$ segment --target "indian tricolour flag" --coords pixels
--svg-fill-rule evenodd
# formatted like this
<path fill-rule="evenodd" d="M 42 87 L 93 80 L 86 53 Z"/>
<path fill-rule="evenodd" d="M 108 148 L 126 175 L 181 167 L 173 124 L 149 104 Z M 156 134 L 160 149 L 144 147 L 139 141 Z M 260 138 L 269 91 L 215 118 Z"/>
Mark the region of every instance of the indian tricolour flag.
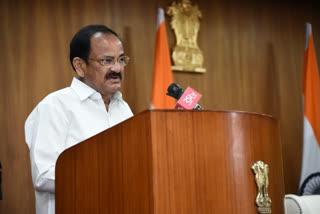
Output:
<path fill-rule="evenodd" d="M 171 63 L 166 30 L 164 11 L 162 8 L 159 8 L 158 11 L 157 25 L 156 42 L 154 64 L 153 81 L 152 92 L 151 105 L 151 109 L 170 109 L 174 108 L 175 103 L 174 99 L 166 95 L 167 89 L 169 85 L 173 82 L 173 76 L 171 67 Z"/>
<path fill-rule="evenodd" d="M 318 68 L 312 35 L 312 31 L 311 24 L 307 23 L 306 26 L 306 43 L 304 56 L 303 79 L 303 110 L 304 114 L 303 121 L 303 147 L 302 166 L 300 182 L 300 194 L 303 195 L 308 194 L 312 194 L 316 191 L 319 191 L 320 177 L 320 157 L 319 134 L 319 77 Z"/>

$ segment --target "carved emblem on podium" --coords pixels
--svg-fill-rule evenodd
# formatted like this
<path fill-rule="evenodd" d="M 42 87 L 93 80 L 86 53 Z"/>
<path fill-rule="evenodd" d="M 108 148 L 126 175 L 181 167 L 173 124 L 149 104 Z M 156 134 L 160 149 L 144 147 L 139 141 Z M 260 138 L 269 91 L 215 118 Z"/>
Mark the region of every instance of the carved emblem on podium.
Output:
<path fill-rule="evenodd" d="M 200 23 L 199 19 L 203 16 L 197 5 L 192 5 L 190 0 L 182 0 L 182 2 L 180 3 L 173 2 L 171 6 L 168 7 L 167 12 L 168 16 L 172 16 L 170 24 L 171 27 L 174 31 L 176 38 L 176 44 L 174 48 L 172 54 L 173 64 L 172 69 L 175 70 L 193 72 L 204 72 L 207 70 L 203 66 L 203 54 L 198 45 L 197 42 L 198 33 L 200 28 Z"/>
<path fill-rule="evenodd" d="M 258 193 L 256 199 L 256 204 L 258 208 L 258 210 L 260 214 L 267 214 L 271 213 L 271 200 L 268 194 L 268 187 L 269 183 L 268 178 L 269 167 L 268 165 L 261 161 L 257 161 L 251 167 L 255 175 L 255 179 L 258 191 Z"/>

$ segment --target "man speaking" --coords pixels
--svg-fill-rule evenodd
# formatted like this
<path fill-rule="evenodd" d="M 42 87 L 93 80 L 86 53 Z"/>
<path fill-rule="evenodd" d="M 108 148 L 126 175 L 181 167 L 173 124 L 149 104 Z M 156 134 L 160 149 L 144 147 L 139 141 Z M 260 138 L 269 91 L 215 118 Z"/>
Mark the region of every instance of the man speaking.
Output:
<path fill-rule="evenodd" d="M 73 78 L 71 86 L 57 91 L 50 94 L 41 101 L 32 112 L 27 119 L 25 125 L 25 131 L 26 141 L 30 151 L 33 184 L 35 189 L 36 203 L 36 210 L 37 214 L 55 214 L 55 166 L 58 156 L 66 149 L 133 116 L 132 112 L 128 105 L 122 98 L 120 91 L 123 75 L 124 77 L 124 67 L 129 63 L 129 57 L 125 55 L 122 43 L 117 34 L 112 30 L 102 25 L 90 25 L 81 29 L 72 39 L 70 45 L 70 62 L 78 77 Z"/>

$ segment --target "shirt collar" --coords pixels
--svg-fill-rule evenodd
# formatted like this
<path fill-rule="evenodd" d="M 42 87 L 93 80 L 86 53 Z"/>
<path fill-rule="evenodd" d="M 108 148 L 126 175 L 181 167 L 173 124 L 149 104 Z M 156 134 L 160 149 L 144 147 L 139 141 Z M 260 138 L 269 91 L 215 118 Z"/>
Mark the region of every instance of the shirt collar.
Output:
<path fill-rule="evenodd" d="M 86 84 L 82 82 L 82 81 L 75 77 L 74 77 L 71 84 L 71 88 L 77 93 L 81 101 L 82 101 L 88 98 L 95 100 L 102 99 L 102 98 L 101 94 L 96 91 Z M 112 96 L 111 101 L 120 99 L 122 96 L 121 92 L 119 91 L 118 91 Z"/>

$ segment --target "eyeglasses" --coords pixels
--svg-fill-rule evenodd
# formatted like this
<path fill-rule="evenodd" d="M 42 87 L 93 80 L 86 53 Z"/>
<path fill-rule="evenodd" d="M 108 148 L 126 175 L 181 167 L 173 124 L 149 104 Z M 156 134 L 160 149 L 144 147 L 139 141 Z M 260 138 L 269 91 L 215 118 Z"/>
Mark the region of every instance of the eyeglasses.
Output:
<path fill-rule="evenodd" d="M 87 59 L 90 60 L 95 61 L 99 63 L 103 66 L 111 66 L 115 65 L 116 61 L 114 57 L 104 57 L 106 58 L 98 59 L 91 58 Z M 119 65 L 123 67 L 127 65 L 129 62 L 130 58 L 127 56 L 123 56 L 119 57 L 118 61 L 117 61 Z"/>

